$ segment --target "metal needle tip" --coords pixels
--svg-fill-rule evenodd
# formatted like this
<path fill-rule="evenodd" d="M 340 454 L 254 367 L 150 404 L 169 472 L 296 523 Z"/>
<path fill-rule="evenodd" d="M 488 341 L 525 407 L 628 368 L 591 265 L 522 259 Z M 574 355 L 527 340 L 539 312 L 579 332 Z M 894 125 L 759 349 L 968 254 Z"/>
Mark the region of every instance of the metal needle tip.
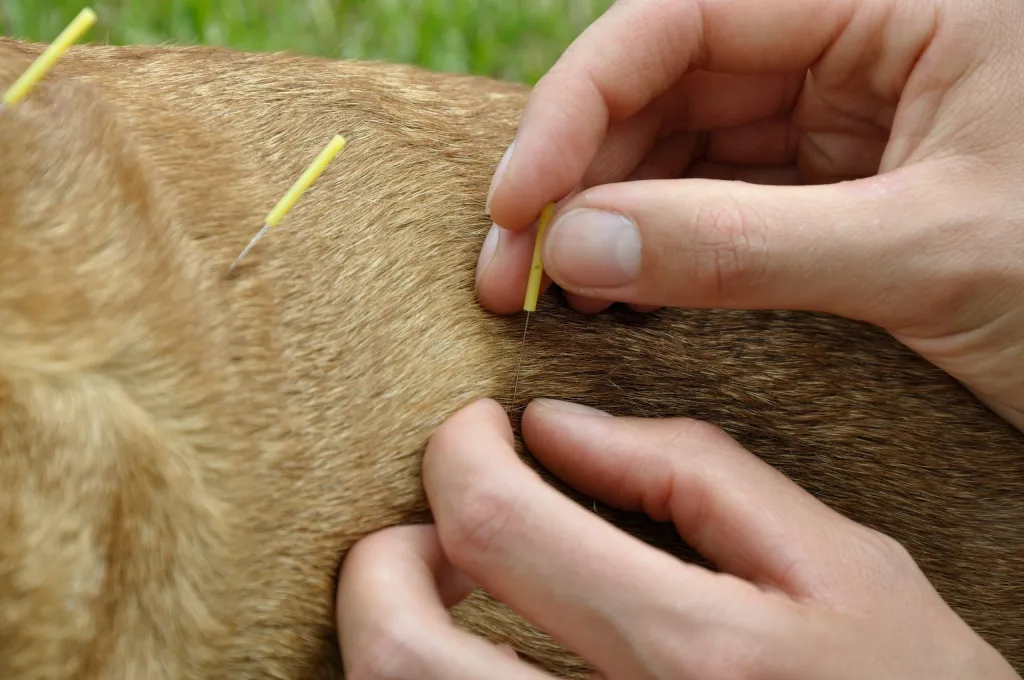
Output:
<path fill-rule="evenodd" d="M 271 225 L 267 222 L 258 233 L 253 238 L 245 248 L 238 256 L 230 266 L 227 271 L 229 275 L 241 261 L 250 251 L 261 237 Z"/>

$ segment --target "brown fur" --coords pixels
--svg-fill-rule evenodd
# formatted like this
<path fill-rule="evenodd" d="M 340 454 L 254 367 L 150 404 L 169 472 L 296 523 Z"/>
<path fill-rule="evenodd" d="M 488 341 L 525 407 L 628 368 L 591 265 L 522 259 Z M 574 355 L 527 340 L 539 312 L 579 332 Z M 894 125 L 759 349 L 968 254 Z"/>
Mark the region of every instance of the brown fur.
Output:
<path fill-rule="evenodd" d="M 508 398 L 523 321 L 483 313 L 473 297 L 473 270 L 486 228 L 483 203 L 491 172 L 512 135 L 527 92 L 521 87 L 394 66 L 200 49 L 81 47 L 20 107 L 0 113 L 0 651 L 0 678 L 327 678 L 339 675 L 332 602 L 335 574 L 346 549 L 370 531 L 428 517 L 418 476 L 420 455 L 431 431 L 454 410 L 480 397 Z M 714 422 L 837 509 L 905 543 L 952 606 L 1017 667 L 1024 668 L 1024 439 L 944 375 L 874 328 L 822 315 L 688 311 L 579 317 L 548 295 L 533 319 L 519 389 L 521 402 L 539 396 L 570 398 L 621 414 L 690 416 Z M 583 665 L 481 594 L 458 608 L 460 621 L 558 674 L 579 675 Z M 345 133 L 350 145 L 283 223 L 264 238 L 232 279 L 221 276 L 268 210 L 332 134 Z M 687 555 L 668 527 L 594 505 L 597 512 L 667 550 Z M 9 82 L 27 66 L 38 47 L 0 42 L 0 81 Z"/>

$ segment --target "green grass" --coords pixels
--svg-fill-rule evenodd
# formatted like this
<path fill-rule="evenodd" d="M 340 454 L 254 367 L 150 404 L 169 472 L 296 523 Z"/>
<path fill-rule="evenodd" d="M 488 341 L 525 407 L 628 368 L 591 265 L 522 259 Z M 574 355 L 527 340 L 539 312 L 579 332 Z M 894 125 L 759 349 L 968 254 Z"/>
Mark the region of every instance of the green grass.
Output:
<path fill-rule="evenodd" d="M 376 59 L 416 64 L 437 70 L 484 75 L 534 84 L 579 33 L 612 4 L 612 0 L 91 0 L 100 18 L 87 40 L 117 44 L 138 43 L 211 44 L 256 51 L 288 51 L 329 57 Z M 49 42 L 90 0 L 0 0 L 0 18 L 4 35 Z"/>

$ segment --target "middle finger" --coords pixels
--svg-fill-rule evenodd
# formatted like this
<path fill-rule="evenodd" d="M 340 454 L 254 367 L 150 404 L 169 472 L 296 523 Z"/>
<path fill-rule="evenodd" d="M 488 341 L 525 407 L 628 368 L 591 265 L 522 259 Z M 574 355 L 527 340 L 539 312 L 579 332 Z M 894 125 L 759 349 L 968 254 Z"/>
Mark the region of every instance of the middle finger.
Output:
<path fill-rule="evenodd" d="M 463 572 L 610 677 L 645 677 L 646 653 L 638 654 L 642 637 L 656 620 L 703 629 L 711 617 L 742 609 L 744 598 L 754 592 L 750 585 L 677 560 L 606 523 L 556 491 L 518 459 L 513 448 L 511 428 L 497 403 L 480 401 L 450 418 L 430 441 L 424 463 L 424 482 L 446 555 Z"/>

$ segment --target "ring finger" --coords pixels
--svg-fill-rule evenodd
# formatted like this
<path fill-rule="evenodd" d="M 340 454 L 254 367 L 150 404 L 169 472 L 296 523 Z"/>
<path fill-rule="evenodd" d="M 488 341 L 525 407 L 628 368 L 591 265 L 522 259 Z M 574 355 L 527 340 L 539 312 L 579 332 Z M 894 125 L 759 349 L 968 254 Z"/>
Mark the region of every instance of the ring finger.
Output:
<path fill-rule="evenodd" d="M 552 680 L 549 676 L 520 661 L 511 653 L 455 627 L 446 610 L 469 594 L 474 587 L 445 558 L 433 526 L 404 526 L 386 530 L 365 539 L 354 547 L 343 564 L 338 596 L 338 626 L 347 677 L 422 680 L 494 678 L 501 680 Z"/>

